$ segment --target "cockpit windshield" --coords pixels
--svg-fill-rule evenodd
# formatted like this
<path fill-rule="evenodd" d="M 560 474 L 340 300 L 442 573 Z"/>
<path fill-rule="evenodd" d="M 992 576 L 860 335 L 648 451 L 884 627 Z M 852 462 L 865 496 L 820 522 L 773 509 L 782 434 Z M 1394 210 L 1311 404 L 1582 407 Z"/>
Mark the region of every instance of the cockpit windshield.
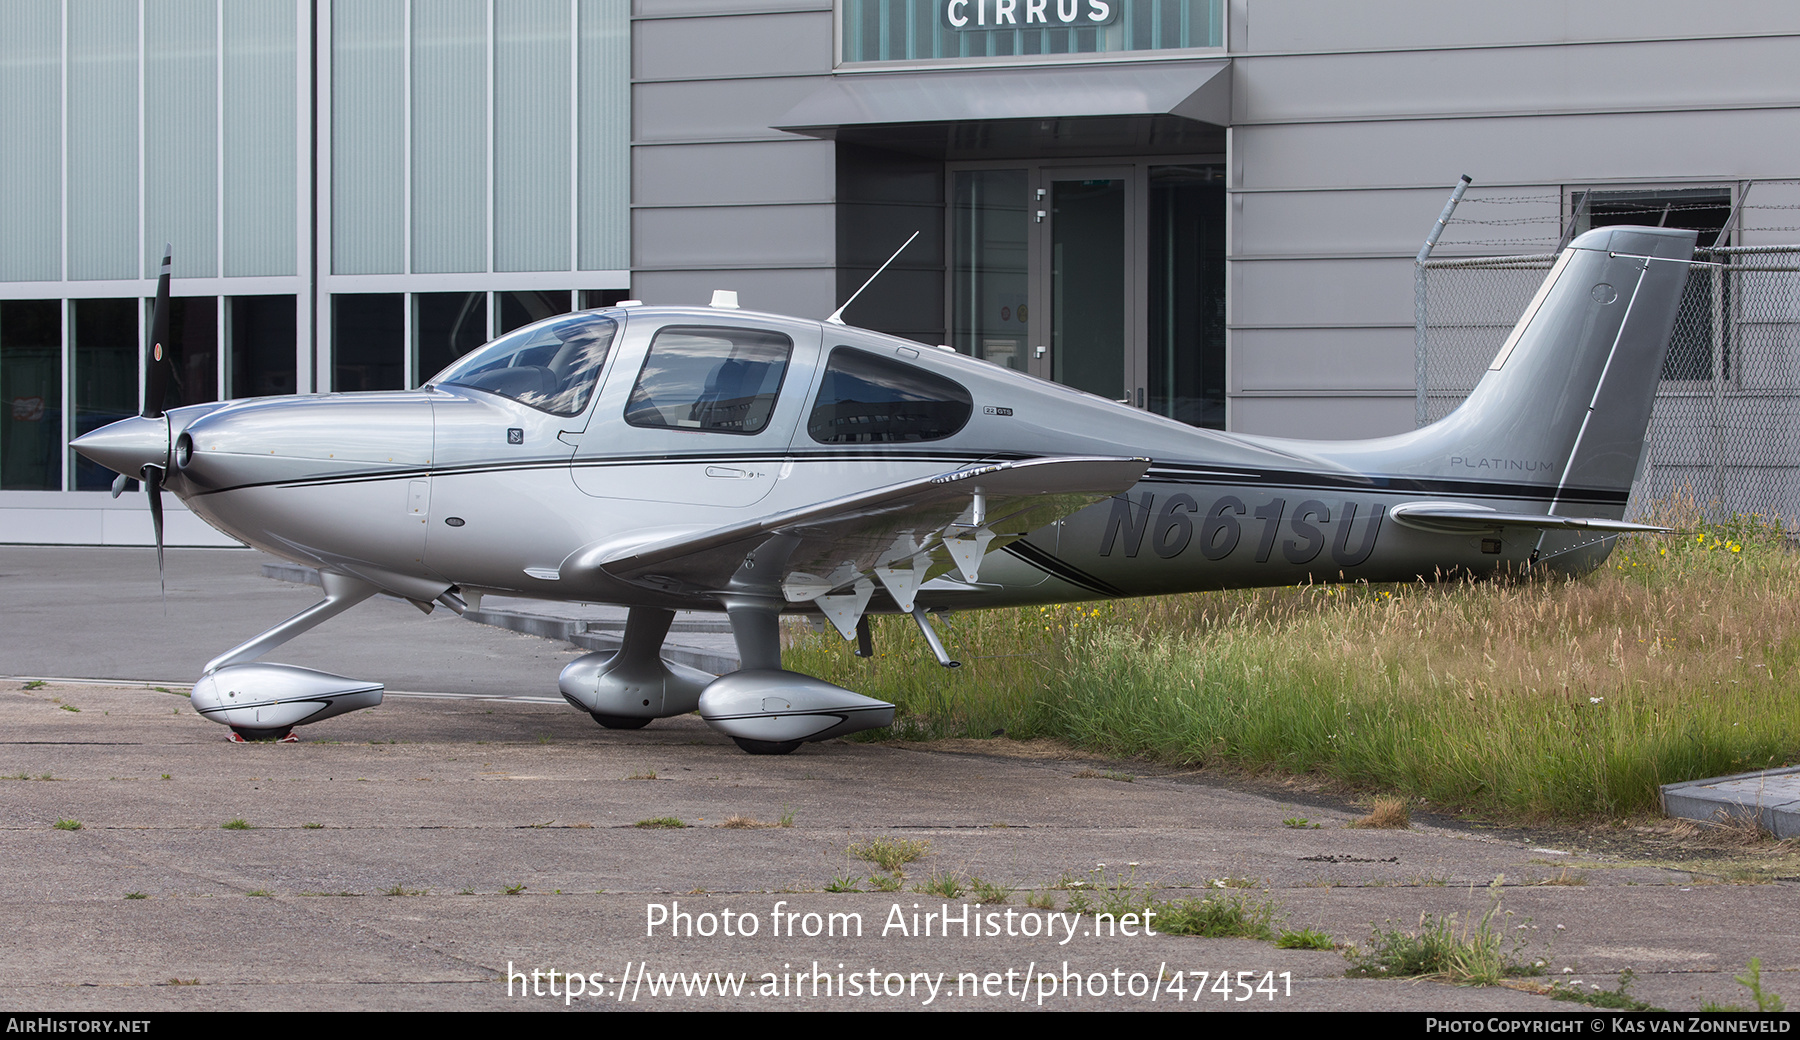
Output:
<path fill-rule="evenodd" d="M 607 358 L 618 327 L 615 320 L 590 312 L 564 316 L 522 328 L 464 356 L 429 381 L 433 385 L 466 387 L 498 394 L 554 415 L 571 416 L 583 412 Z"/>

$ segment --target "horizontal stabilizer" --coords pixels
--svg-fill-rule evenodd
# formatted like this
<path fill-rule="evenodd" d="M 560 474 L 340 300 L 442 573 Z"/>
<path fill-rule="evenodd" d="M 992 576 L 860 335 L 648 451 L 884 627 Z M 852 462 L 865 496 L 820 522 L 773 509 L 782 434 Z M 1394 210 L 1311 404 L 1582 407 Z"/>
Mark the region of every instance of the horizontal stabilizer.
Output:
<path fill-rule="evenodd" d="M 1578 530 L 1610 534 L 1643 533 L 1668 533 L 1667 528 L 1602 518 L 1585 518 L 1554 515 L 1498 512 L 1481 506 L 1450 502 L 1412 502 L 1396 506 L 1388 513 L 1392 520 L 1405 526 L 1432 533 L 1461 534 L 1496 531 L 1506 527 L 1523 527 L 1547 530 Z"/>

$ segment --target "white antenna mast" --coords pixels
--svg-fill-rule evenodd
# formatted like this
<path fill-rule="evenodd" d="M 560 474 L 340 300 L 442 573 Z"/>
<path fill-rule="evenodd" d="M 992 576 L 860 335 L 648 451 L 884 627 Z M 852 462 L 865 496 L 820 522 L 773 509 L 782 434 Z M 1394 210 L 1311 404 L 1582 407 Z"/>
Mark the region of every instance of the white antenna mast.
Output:
<path fill-rule="evenodd" d="M 885 263 L 835 311 L 824 321 L 841 325 L 847 324 L 842 320 L 842 315 L 849 305 L 871 284 L 878 278 L 919 235 L 920 231 L 915 231 Z"/>

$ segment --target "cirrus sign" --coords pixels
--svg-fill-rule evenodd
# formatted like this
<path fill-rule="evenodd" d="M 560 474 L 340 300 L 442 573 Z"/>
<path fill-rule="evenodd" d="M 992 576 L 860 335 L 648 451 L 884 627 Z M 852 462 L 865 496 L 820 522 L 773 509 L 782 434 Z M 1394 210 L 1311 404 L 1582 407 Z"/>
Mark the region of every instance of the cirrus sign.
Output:
<path fill-rule="evenodd" d="M 1113 0 L 942 0 L 939 10 L 942 24 L 952 31 L 968 31 L 1016 28 L 1076 28 L 1109 25 L 1118 19 L 1118 4 Z"/>

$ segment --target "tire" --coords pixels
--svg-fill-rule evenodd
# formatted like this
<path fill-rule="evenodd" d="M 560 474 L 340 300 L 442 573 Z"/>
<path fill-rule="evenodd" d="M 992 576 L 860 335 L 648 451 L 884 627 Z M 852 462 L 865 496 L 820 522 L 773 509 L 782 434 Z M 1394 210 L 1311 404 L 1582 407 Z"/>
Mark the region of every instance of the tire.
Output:
<path fill-rule="evenodd" d="M 801 746 L 802 741 L 764 741 L 738 737 L 733 737 L 734 742 L 746 753 L 752 755 L 784 755 L 792 752 Z"/>
<path fill-rule="evenodd" d="M 653 719 L 646 717 L 633 717 L 619 716 L 590 712 L 595 721 L 605 728 L 617 730 L 634 730 L 641 729 L 648 725 Z"/>
<path fill-rule="evenodd" d="M 238 727 L 231 727 L 232 732 L 245 742 L 271 742 L 280 740 L 290 732 L 290 728 L 285 727 L 274 729 L 257 729 Z"/>

